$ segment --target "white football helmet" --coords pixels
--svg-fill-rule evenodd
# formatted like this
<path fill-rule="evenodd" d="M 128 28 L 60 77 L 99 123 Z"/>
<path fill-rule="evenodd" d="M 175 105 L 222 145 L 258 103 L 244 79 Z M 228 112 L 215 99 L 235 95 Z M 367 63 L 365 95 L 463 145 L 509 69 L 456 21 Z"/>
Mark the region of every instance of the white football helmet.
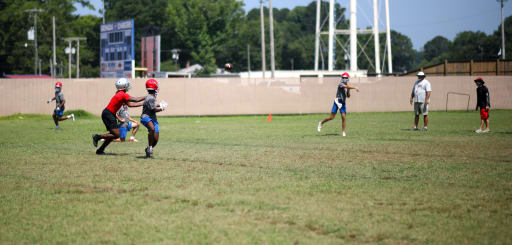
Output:
<path fill-rule="evenodd" d="M 127 91 L 131 88 L 129 79 L 123 78 L 119 78 L 115 83 L 115 87 L 116 85 L 117 90 L 123 90 Z"/>

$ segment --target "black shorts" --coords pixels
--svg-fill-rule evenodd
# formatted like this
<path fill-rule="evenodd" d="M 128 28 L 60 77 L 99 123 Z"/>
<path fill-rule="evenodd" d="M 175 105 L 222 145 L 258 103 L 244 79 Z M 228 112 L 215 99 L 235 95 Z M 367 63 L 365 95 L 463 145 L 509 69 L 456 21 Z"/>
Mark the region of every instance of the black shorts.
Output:
<path fill-rule="evenodd" d="M 101 117 L 105 126 L 108 131 L 119 128 L 116 117 L 115 116 L 113 113 L 106 109 L 104 109 L 102 113 Z"/>

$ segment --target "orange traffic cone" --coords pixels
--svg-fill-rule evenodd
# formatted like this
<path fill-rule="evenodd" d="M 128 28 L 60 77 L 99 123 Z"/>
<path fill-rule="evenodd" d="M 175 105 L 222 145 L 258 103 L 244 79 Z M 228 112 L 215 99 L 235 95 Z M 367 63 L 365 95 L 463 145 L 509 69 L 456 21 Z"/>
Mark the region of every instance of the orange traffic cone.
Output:
<path fill-rule="evenodd" d="M 269 114 L 268 119 L 267 117 L 267 122 L 272 122 L 272 114 Z"/>

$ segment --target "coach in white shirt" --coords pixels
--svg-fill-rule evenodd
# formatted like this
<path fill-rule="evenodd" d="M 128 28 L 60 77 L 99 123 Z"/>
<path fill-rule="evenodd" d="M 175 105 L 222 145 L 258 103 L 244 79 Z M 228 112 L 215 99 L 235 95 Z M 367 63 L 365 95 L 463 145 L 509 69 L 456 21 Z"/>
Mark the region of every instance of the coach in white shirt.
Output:
<path fill-rule="evenodd" d="M 412 130 L 418 130 L 419 115 L 422 114 L 424 117 L 424 124 L 423 131 L 428 131 L 428 106 L 431 93 L 432 89 L 431 90 L 431 85 L 429 81 L 425 79 L 425 75 L 424 72 L 419 72 L 417 75 L 418 79 L 415 83 L 412 90 L 410 101 L 411 105 L 414 103 L 415 118 L 414 127 Z"/>

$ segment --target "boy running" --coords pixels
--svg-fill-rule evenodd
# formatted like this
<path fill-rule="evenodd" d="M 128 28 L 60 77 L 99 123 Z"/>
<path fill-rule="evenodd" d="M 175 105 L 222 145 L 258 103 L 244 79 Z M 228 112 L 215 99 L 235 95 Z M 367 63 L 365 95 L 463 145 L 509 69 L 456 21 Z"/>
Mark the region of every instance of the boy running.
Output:
<path fill-rule="evenodd" d="M 96 154 L 100 155 L 104 154 L 105 148 L 115 139 L 120 138 L 120 133 L 119 126 L 117 122 L 115 114 L 120 108 L 122 106 L 125 104 L 131 107 L 137 107 L 142 106 L 142 103 L 133 103 L 143 101 L 145 97 L 132 97 L 126 93 L 130 88 L 130 82 L 125 78 L 120 78 L 115 83 L 117 90 L 116 94 L 112 98 L 107 106 L 102 113 L 102 119 L 104 124 L 106 128 L 110 133 L 106 134 L 93 134 L 92 138 L 93 140 L 93 144 L 96 148 L 100 139 L 105 139 L 104 143 L 97 149 Z"/>
<path fill-rule="evenodd" d="M 329 121 L 333 119 L 337 113 L 338 109 L 340 113 L 342 121 L 342 136 L 346 136 L 346 98 L 350 96 L 350 89 L 356 89 L 357 92 L 359 92 L 359 88 L 354 86 L 348 85 L 349 78 L 349 74 L 345 72 L 342 76 L 341 82 L 338 84 L 336 96 L 332 107 L 330 116 L 326 118 L 318 124 L 317 130 L 320 132 L 324 123 Z"/>
<path fill-rule="evenodd" d="M 157 120 L 156 113 L 162 111 L 167 107 L 167 103 L 164 101 L 157 105 L 156 102 L 156 97 L 158 93 L 159 89 L 158 82 L 154 79 L 150 79 L 146 81 L 146 88 L 149 94 L 144 98 L 142 113 L 141 118 L 141 122 L 148 130 L 148 145 L 145 150 L 146 158 L 153 158 L 153 148 L 157 145 L 159 138 L 159 125 Z"/>
<path fill-rule="evenodd" d="M 119 110 L 116 115 L 116 117 L 120 123 L 119 124 L 120 134 L 120 138 L 113 141 L 118 142 L 124 142 L 127 135 L 127 132 L 131 129 L 133 129 L 129 141 L 132 142 L 137 142 L 136 138 L 135 140 L 135 135 L 139 127 L 139 124 L 135 120 L 130 117 L 128 110 L 128 107 L 125 103 Z"/>
<path fill-rule="evenodd" d="M 65 102 L 64 96 L 62 92 L 62 83 L 58 81 L 55 85 L 55 96 L 46 102 L 48 103 L 48 104 L 54 100 L 56 101 L 56 106 L 52 115 L 56 128 L 54 129 L 58 130 L 59 128 L 59 121 L 68 120 L 66 119 L 72 118 L 73 123 L 75 120 L 74 114 L 71 114 L 67 116 L 63 116 L 63 113 L 65 109 Z"/>
<path fill-rule="evenodd" d="M 476 93 L 477 91 L 477 101 L 476 110 L 480 109 L 480 111 L 481 123 L 480 128 L 475 131 L 477 133 L 485 133 L 490 132 L 489 118 L 490 102 L 489 90 L 488 89 L 484 84 L 485 83 L 481 77 L 479 77 L 474 81 L 477 86 Z M 486 127 L 487 128 L 483 129 L 484 125 L 484 123 Z"/>

